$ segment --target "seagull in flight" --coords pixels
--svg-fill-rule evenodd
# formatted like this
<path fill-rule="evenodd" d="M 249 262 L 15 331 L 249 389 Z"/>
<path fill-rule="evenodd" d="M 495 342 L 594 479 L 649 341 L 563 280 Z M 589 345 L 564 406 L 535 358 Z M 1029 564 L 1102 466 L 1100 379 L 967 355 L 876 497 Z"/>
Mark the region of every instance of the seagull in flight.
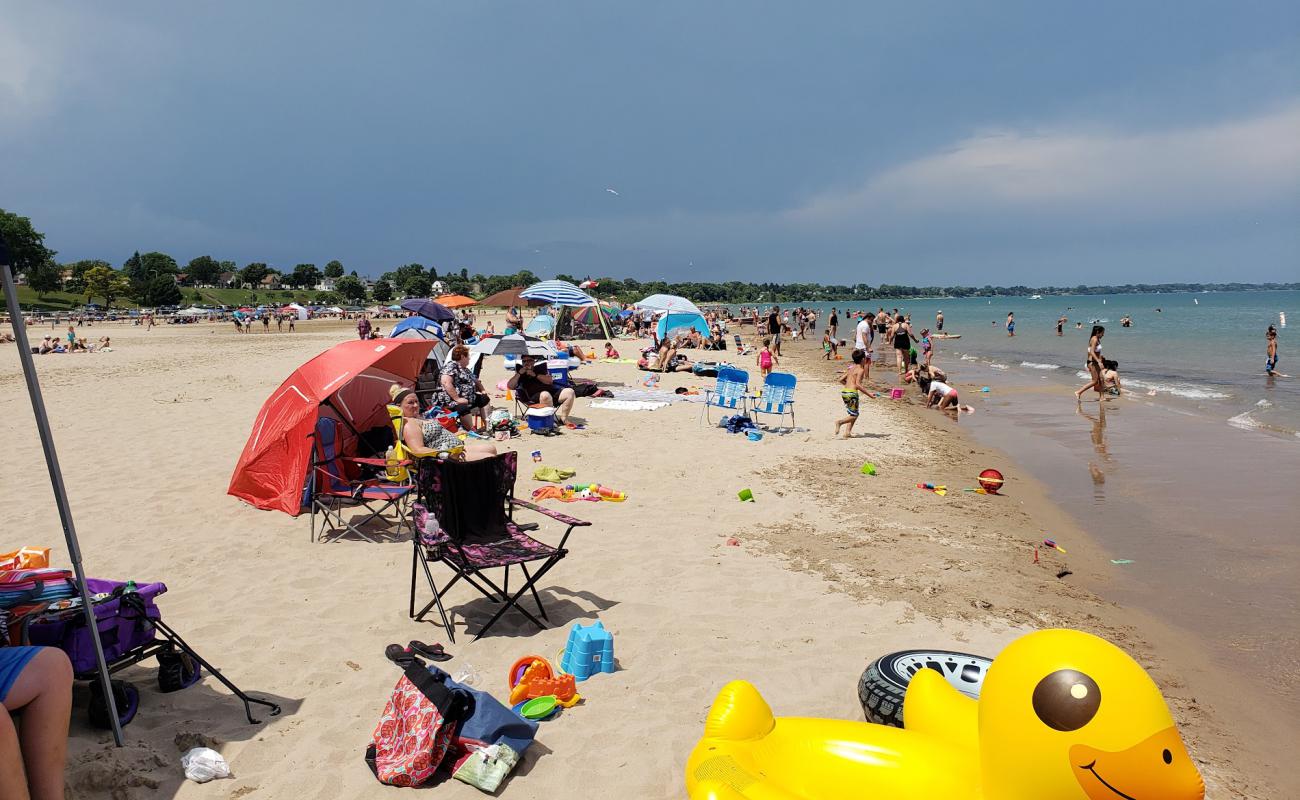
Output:
<path fill-rule="evenodd" d="M 619 192 L 613 188 L 606 187 L 605 191 L 616 196 L 621 196 Z"/>

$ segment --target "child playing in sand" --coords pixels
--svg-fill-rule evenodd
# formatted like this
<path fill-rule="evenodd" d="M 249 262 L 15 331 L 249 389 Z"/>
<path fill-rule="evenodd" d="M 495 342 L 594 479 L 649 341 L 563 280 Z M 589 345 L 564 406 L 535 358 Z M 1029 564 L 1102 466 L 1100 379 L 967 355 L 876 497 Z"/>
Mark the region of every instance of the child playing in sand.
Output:
<path fill-rule="evenodd" d="M 958 404 L 958 394 L 957 390 L 941 380 L 932 380 L 929 385 L 927 400 L 927 409 L 936 405 L 941 411 L 951 407 L 956 409 Z"/>
<path fill-rule="evenodd" d="M 824 333 L 822 345 L 824 352 L 824 360 L 831 360 L 833 356 L 833 342 L 829 331 Z"/>
<path fill-rule="evenodd" d="M 771 338 L 764 338 L 762 348 L 757 356 L 757 364 L 761 374 L 764 378 L 773 371 L 774 366 L 779 365 L 778 357 L 770 350 Z"/>
<path fill-rule="evenodd" d="M 607 359 L 617 359 L 621 357 L 618 352 L 611 343 L 607 341 L 605 347 L 605 352 L 604 357 Z"/>
<path fill-rule="evenodd" d="M 1104 359 L 1103 362 L 1102 377 L 1104 386 L 1108 393 L 1114 396 L 1121 396 L 1122 388 L 1118 371 L 1118 364 L 1116 360 Z"/>
<path fill-rule="evenodd" d="M 834 435 L 838 437 L 842 426 L 846 426 L 844 438 L 852 438 L 852 429 L 859 415 L 860 392 L 869 392 L 870 390 L 866 383 L 866 373 L 870 363 L 866 358 L 863 350 L 855 349 L 852 354 L 852 364 L 845 373 L 840 380 L 844 387 L 841 392 L 841 398 L 845 408 L 847 416 L 837 421 Z"/>

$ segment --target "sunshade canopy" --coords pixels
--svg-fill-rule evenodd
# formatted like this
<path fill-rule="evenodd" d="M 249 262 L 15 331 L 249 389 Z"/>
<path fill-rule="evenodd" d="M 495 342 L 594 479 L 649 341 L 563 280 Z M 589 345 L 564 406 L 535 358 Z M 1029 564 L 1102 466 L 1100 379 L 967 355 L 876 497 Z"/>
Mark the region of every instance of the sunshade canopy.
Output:
<path fill-rule="evenodd" d="M 658 338 L 662 339 L 693 328 L 706 337 L 712 334 L 707 322 L 703 316 L 697 313 L 669 313 L 662 316 L 658 321 L 656 331 Z"/>
<path fill-rule="evenodd" d="M 303 491 L 312 459 L 315 426 L 320 414 L 328 414 L 345 422 L 342 453 L 353 451 L 357 432 L 390 424 L 386 408 L 390 384 L 412 385 L 435 342 L 430 340 L 348 340 L 323 352 L 296 369 L 264 403 L 253 424 L 252 431 L 236 466 L 227 492 L 261 509 L 277 509 L 296 516 L 302 509 Z"/>
<path fill-rule="evenodd" d="M 529 287 L 522 292 L 520 296 L 527 299 L 541 300 L 554 305 L 571 306 L 580 306 L 593 305 L 597 302 L 594 297 L 584 292 L 570 282 L 558 280 L 549 280 L 540 282 Z"/>
<path fill-rule="evenodd" d="M 546 300 L 534 300 L 522 297 L 521 293 L 526 290 L 522 287 L 516 287 L 498 292 L 480 301 L 480 305 L 490 307 L 505 307 L 530 305 L 537 306 L 548 304 Z"/>
<path fill-rule="evenodd" d="M 445 336 L 444 330 L 440 324 L 422 316 L 416 315 L 401 320 L 392 328 L 389 334 L 389 338 L 400 338 L 423 339 L 444 340 Z"/>
<path fill-rule="evenodd" d="M 667 312 L 683 312 L 697 314 L 702 313 L 698 307 L 690 301 L 682 297 L 668 294 L 654 294 L 643 299 L 635 304 L 636 308 L 662 313 Z"/>
<path fill-rule="evenodd" d="M 438 296 L 434 301 L 449 309 L 457 309 L 477 305 L 479 302 L 465 295 L 457 294 L 449 294 Z"/>
<path fill-rule="evenodd" d="M 519 334 L 513 334 L 504 336 L 487 337 L 468 348 L 473 352 L 477 352 L 486 355 L 512 355 L 516 356 L 529 355 L 549 358 L 556 354 L 555 348 L 549 343 L 543 340 Z"/>
<path fill-rule="evenodd" d="M 538 314 L 533 320 L 529 321 L 525 328 L 524 333 L 531 336 L 549 336 L 554 332 L 556 323 L 555 318 L 548 314 Z"/>
<path fill-rule="evenodd" d="M 451 310 L 437 302 L 426 299 L 409 299 L 400 304 L 400 309 L 405 309 L 437 322 L 446 322 L 454 320 L 455 316 Z"/>

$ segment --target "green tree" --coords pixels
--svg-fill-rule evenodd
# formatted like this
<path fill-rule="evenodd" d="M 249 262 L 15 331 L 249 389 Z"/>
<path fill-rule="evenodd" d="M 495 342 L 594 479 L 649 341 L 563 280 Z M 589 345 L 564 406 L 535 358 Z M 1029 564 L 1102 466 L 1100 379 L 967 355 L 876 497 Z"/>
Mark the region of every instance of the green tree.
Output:
<path fill-rule="evenodd" d="M 343 276 L 345 271 L 341 262 L 337 260 L 332 260 L 325 265 L 324 274 L 327 277 L 337 279 Z"/>
<path fill-rule="evenodd" d="M 44 235 L 33 228 L 29 219 L 0 208 L 0 235 L 8 246 L 10 257 L 10 266 L 17 275 L 54 260 L 56 252 L 44 247 Z"/>
<path fill-rule="evenodd" d="M 378 302 L 387 302 L 393 299 L 393 288 L 386 280 L 378 280 L 374 286 L 372 292 L 373 299 Z"/>
<path fill-rule="evenodd" d="M 214 285 L 222 271 L 222 264 L 210 256 L 204 255 L 195 258 L 188 262 L 185 270 L 189 277 L 190 281 L 197 285 Z"/>
<path fill-rule="evenodd" d="M 344 301 L 342 297 L 339 293 L 331 291 L 319 292 L 316 298 L 316 302 L 323 306 L 334 306 L 341 305 Z"/>
<path fill-rule="evenodd" d="M 410 276 L 403 281 L 401 285 L 401 291 L 405 297 L 428 297 L 431 292 L 431 283 L 427 277 L 422 274 Z"/>
<path fill-rule="evenodd" d="M 127 295 L 131 288 L 129 280 L 122 274 L 103 264 L 91 267 L 87 270 L 85 276 L 86 286 L 85 290 L 88 299 L 98 296 L 104 298 L 105 305 L 111 306 L 116 298 Z"/>
<path fill-rule="evenodd" d="M 297 264 L 292 274 L 288 277 L 291 285 L 300 288 L 310 288 L 316 285 L 320 282 L 322 275 L 321 271 L 313 264 Z"/>
<path fill-rule="evenodd" d="M 101 266 L 111 271 L 112 267 L 108 262 L 101 260 L 82 260 L 66 265 L 71 271 L 71 275 L 64 283 L 64 290 L 72 293 L 83 294 L 87 292 L 86 276 L 89 270 L 95 267 Z M 87 294 L 87 304 L 91 299 Z"/>
<path fill-rule="evenodd" d="M 247 284 L 254 288 L 259 287 L 262 280 L 270 273 L 270 269 L 265 263 L 259 262 L 252 262 L 247 265 L 239 272 L 237 280 L 241 285 Z"/>
<path fill-rule="evenodd" d="M 156 307 L 180 304 L 182 298 L 182 293 L 176 283 L 173 275 L 163 274 L 157 274 L 144 281 L 143 290 L 137 296 L 141 305 L 149 307 Z"/>
<path fill-rule="evenodd" d="M 174 258 L 164 253 L 153 251 L 141 255 L 138 251 L 124 264 L 122 271 L 132 283 L 142 284 L 159 275 L 166 274 L 174 275 L 180 270 Z"/>
<path fill-rule="evenodd" d="M 36 291 L 39 297 L 43 297 L 50 293 L 58 290 L 62 287 L 61 268 L 50 259 L 40 264 L 29 267 L 26 271 L 26 280 L 29 287 Z"/>
<path fill-rule="evenodd" d="M 353 303 L 359 304 L 366 299 L 366 288 L 359 278 L 351 276 L 346 276 L 339 278 L 336 282 L 336 289 L 339 294 Z"/>
<path fill-rule="evenodd" d="M 429 268 L 429 277 L 430 281 L 434 281 L 438 280 L 438 271 L 435 265 Z"/>

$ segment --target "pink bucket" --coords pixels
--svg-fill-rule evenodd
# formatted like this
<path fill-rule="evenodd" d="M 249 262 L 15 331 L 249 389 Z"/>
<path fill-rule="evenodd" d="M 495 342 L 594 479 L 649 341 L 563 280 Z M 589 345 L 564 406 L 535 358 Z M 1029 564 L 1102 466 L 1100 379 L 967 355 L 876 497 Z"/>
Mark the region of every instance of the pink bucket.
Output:
<path fill-rule="evenodd" d="M 896 400 L 903 398 L 904 394 L 904 389 L 900 387 L 896 387 L 891 389 L 890 394 L 890 399 Z"/>

